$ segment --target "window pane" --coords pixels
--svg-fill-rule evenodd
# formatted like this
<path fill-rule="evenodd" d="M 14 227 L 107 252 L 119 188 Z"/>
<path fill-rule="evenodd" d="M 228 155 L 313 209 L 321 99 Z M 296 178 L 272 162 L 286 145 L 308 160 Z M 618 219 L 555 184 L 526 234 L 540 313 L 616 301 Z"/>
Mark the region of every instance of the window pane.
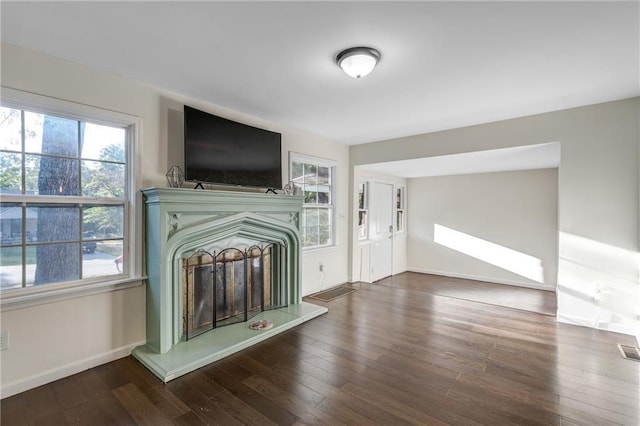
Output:
<path fill-rule="evenodd" d="M 124 209 L 123 206 L 91 206 L 83 208 L 83 240 L 96 238 L 100 239 L 111 238 L 123 238 Z"/>
<path fill-rule="evenodd" d="M 46 242 L 79 241 L 79 208 L 76 206 L 32 206 L 28 209 L 33 211 L 35 218 L 26 220 L 31 221 L 36 225 L 34 230 L 37 237 L 37 242 L 41 243 Z"/>
<path fill-rule="evenodd" d="M 317 202 L 317 192 L 308 190 L 304 190 L 304 203 L 307 204 L 316 204 Z"/>
<path fill-rule="evenodd" d="M 78 121 L 28 112 L 25 112 L 25 151 L 32 153 L 39 153 L 59 156 L 78 157 L 79 136 L 78 131 Z"/>
<path fill-rule="evenodd" d="M 292 162 L 291 169 L 291 176 L 293 181 L 299 184 L 303 182 L 302 176 L 304 175 L 303 170 L 303 164 L 301 163 L 296 162 Z"/>
<path fill-rule="evenodd" d="M 330 243 L 331 243 L 331 227 L 329 226 L 320 226 L 319 229 L 319 244 L 322 245 L 326 245 Z"/>
<path fill-rule="evenodd" d="M 123 198 L 125 194 L 125 165 L 95 161 L 82 161 L 82 196 L 90 196 L 112 198 Z"/>
<path fill-rule="evenodd" d="M 397 231 L 402 231 L 404 228 L 403 223 L 404 225 L 404 213 L 402 210 L 398 210 L 397 213 L 397 222 L 396 227 Z"/>
<path fill-rule="evenodd" d="M 2 278 L 0 281 L 0 288 L 5 289 L 21 287 L 22 285 L 22 247 L 18 246 L 19 247 L 0 247 L 0 275 Z"/>
<path fill-rule="evenodd" d="M 313 227 L 318 226 L 319 222 L 318 211 L 320 209 L 309 208 L 305 208 L 304 211 L 305 218 L 304 225 L 307 227 Z"/>
<path fill-rule="evenodd" d="M 304 228 L 303 229 L 303 246 L 313 246 L 318 245 L 318 228 L 316 227 L 306 227 Z"/>
<path fill-rule="evenodd" d="M 316 171 L 317 167 L 315 165 L 311 164 L 304 164 L 304 182 L 305 186 L 310 185 L 315 185 L 317 182 L 317 175 Z"/>
<path fill-rule="evenodd" d="M 24 115 L 25 125 L 25 151 L 33 153 L 42 153 L 42 132 L 44 119 L 44 115 L 25 111 Z M 73 120 L 72 123 L 76 123 Z M 76 143 L 77 145 L 77 138 Z"/>
<path fill-rule="evenodd" d="M 318 209 L 318 217 L 319 215 L 318 224 L 321 225 L 331 225 L 331 220 L 330 209 L 324 208 L 320 209 Z"/>
<path fill-rule="evenodd" d="M 0 193 L 6 193 L 21 194 L 21 179 L 22 173 L 21 154 L 14 153 L 0 152 Z"/>
<path fill-rule="evenodd" d="M 25 248 L 26 258 L 26 279 L 25 286 L 32 286 L 35 280 L 36 260 L 36 246 L 28 246 Z"/>
<path fill-rule="evenodd" d="M 59 157 L 50 157 L 44 156 L 40 158 L 38 174 L 37 191 L 38 195 L 60 195 L 79 196 L 79 191 L 78 160 Z"/>
<path fill-rule="evenodd" d="M 320 184 L 329 184 L 330 180 L 329 181 L 330 175 L 330 168 L 328 167 L 324 167 L 320 166 L 317 168 L 318 178 L 317 183 Z"/>
<path fill-rule="evenodd" d="M 68 243 L 64 244 L 53 244 L 39 245 L 35 246 L 35 250 L 36 254 L 35 259 L 36 263 L 33 283 L 36 285 L 75 280 L 80 279 L 80 261 L 80 243 Z"/>
<path fill-rule="evenodd" d="M 89 123 L 85 123 L 84 136 L 82 147 L 82 158 L 89 159 L 111 161 L 125 163 L 125 129 L 106 126 Z"/>
<path fill-rule="evenodd" d="M 358 192 L 358 209 L 365 209 L 365 183 L 363 183 L 359 185 Z"/>
<path fill-rule="evenodd" d="M 40 167 L 40 163 L 41 155 L 33 155 L 25 154 L 25 188 L 26 194 L 33 195 L 38 195 L 38 183 Z"/>
<path fill-rule="evenodd" d="M 2 203 L 0 206 L 0 243 L 3 245 L 7 245 L 22 244 L 22 208 L 20 204 L 14 203 Z"/>
<path fill-rule="evenodd" d="M 316 189 L 318 190 L 317 198 L 318 196 L 317 203 L 320 204 L 329 204 L 330 202 L 330 187 L 326 186 L 320 186 Z"/>
<path fill-rule="evenodd" d="M 396 208 L 398 209 L 402 209 L 403 207 L 403 205 L 402 188 L 397 188 L 396 193 Z"/>
<path fill-rule="evenodd" d="M 89 252 L 86 251 L 83 243 L 83 256 L 82 269 L 84 278 L 120 274 L 124 269 L 124 259 L 122 255 L 123 251 L 123 241 L 119 240 L 111 241 L 99 241 L 93 244 L 97 244 L 96 250 Z"/>
<path fill-rule="evenodd" d="M 15 151 L 22 151 L 21 134 L 21 130 L 22 126 L 21 121 L 21 111 L 15 109 L 0 107 L 0 149 L 3 149 Z"/>
<path fill-rule="evenodd" d="M 363 210 L 359 211 L 359 239 L 363 239 L 367 237 L 367 211 Z"/>

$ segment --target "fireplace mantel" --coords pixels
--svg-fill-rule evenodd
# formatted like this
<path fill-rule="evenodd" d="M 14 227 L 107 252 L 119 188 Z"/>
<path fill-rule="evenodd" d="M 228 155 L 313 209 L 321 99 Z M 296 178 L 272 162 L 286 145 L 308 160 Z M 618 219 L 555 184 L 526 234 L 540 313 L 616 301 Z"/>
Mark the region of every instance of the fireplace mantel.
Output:
<path fill-rule="evenodd" d="M 167 381 L 284 331 L 326 312 L 326 308 L 301 301 L 301 279 L 300 266 L 301 248 L 299 232 L 302 209 L 302 197 L 259 193 L 166 188 L 148 188 L 141 190 L 145 198 L 147 284 L 146 291 L 146 322 L 147 344 L 133 350 L 133 355 L 163 380 Z M 184 341 L 182 334 L 181 271 L 181 259 L 200 248 L 213 246 L 228 239 L 247 239 L 275 241 L 285 250 L 281 266 L 286 284 L 288 307 L 263 312 L 253 319 L 269 319 L 275 326 L 267 331 L 249 331 L 247 323 L 240 323 L 212 330 L 192 340 Z"/>

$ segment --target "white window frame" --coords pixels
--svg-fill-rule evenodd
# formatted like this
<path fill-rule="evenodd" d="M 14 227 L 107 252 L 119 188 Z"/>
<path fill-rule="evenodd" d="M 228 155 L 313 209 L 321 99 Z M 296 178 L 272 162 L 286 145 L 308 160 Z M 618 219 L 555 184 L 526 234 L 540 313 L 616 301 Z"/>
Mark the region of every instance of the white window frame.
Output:
<path fill-rule="evenodd" d="M 18 109 L 102 125 L 127 128 L 126 171 L 125 186 L 123 255 L 125 268 L 122 273 L 114 276 L 92 277 L 79 280 L 6 290 L 1 293 L 0 304 L 1 311 L 23 308 L 23 307 L 116 290 L 141 285 L 144 278 L 142 274 L 142 241 L 140 207 L 142 203 L 142 198 L 138 190 L 140 186 L 138 148 L 141 137 L 142 120 L 136 116 L 13 89 L 0 87 L 0 104 L 4 107 Z M 58 197 L 48 196 L 2 194 L 2 201 L 21 203 L 54 201 Z M 92 203 L 109 204 L 109 199 L 89 198 Z M 78 197 L 64 197 L 66 203 L 78 203 Z M 86 203 L 87 197 L 79 197 Z"/>
<path fill-rule="evenodd" d="M 292 180 L 293 162 L 312 164 L 317 166 L 330 168 L 330 174 L 331 178 L 330 185 L 330 197 L 331 203 L 327 205 L 309 205 L 310 208 L 324 207 L 329 209 L 329 214 L 331 226 L 330 235 L 331 240 L 330 244 L 323 245 L 305 246 L 303 243 L 302 251 L 308 251 L 326 249 L 337 245 L 336 238 L 335 213 L 336 211 L 336 184 L 337 180 L 336 175 L 337 166 L 338 162 L 334 160 L 324 158 L 290 151 L 289 154 L 289 180 Z M 306 205 L 303 202 L 303 210 Z M 303 242 L 304 237 L 301 235 Z"/>

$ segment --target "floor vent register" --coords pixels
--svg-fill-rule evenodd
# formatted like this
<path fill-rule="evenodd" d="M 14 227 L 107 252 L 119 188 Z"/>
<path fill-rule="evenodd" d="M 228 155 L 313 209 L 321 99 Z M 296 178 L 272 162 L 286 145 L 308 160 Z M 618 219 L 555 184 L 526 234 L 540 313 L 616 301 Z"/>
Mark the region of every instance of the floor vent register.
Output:
<path fill-rule="evenodd" d="M 628 345 L 618 344 L 617 345 L 617 346 L 623 358 L 638 361 L 640 361 L 640 350 L 636 347 Z"/>

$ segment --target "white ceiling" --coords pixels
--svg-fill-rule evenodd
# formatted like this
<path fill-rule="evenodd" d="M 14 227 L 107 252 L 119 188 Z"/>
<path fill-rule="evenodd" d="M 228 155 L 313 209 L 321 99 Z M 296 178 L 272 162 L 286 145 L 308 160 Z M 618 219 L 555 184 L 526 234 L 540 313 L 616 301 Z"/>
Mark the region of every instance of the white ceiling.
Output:
<path fill-rule="evenodd" d="M 316 2 L 13 2 L 1 1 L 1 40 L 177 92 L 286 126 L 304 130 L 344 144 L 355 144 L 481 123 L 640 95 L 639 68 L 639 2 L 620 2 Z M 380 50 L 383 58 L 373 73 L 360 81 L 345 76 L 333 62 L 338 51 L 356 45 L 368 45 Z"/>

